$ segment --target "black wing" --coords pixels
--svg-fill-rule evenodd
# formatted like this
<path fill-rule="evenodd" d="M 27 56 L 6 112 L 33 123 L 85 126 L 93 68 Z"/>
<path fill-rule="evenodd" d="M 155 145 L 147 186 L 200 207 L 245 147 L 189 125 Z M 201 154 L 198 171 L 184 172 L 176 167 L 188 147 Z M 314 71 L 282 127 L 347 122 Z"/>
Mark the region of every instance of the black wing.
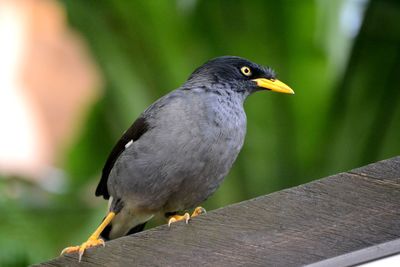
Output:
<path fill-rule="evenodd" d="M 127 131 L 123 135 L 114 147 L 109 156 L 102 171 L 102 176 L 100 181 L 96 189 L 95 194 L 97 197 L 102 195 L 105 199 L 109 199 L 110 196 L 108 191 L 107 184 L 108 177 L 116 161 L 120 155 L 125 149 L 125 145 L 132 140 L 133 143 L 140 138 L 148 129 L 148 125 L 145 118 L 139 117 Z"/>

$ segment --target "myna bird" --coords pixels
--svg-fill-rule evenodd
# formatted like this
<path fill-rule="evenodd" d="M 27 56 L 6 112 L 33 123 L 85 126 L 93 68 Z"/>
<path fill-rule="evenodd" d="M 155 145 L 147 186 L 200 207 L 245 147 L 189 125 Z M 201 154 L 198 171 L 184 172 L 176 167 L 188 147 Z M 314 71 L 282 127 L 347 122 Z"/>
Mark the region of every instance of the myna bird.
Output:
<path fill-rule="evenodd" d="M 246 116 L 243 106 L 245 99 L 251 94 L 258 91 L 267 90 L 283 93 L 294 94 L 293 90 L 277 79 L 272 69 L 258 65 L 240 57 L 226 56 L 210 60 L 194 71 L 182 86 L 161 98 L 147 108 L 123 135 L 111 152 L 104 166 L 101 179 L 94 194 L 109 199 L 109 212 L 96 230 L 83 245 L 65 248 L 62 253 L 79 252 L 79 261 L 87 248 L 103 244 L 107 240 L 142 231 L 145 225 L 153 216 L 161 214 L 169 219 L 168 224 L 183 220 L 187 223 L 190 218 L 206 211 L 198 206 L 192 214 L 179 215 L 179 212 L 192 209 L 207 199 L 218 187 L 231 168 L 242 147 L 246 131 Z"/>

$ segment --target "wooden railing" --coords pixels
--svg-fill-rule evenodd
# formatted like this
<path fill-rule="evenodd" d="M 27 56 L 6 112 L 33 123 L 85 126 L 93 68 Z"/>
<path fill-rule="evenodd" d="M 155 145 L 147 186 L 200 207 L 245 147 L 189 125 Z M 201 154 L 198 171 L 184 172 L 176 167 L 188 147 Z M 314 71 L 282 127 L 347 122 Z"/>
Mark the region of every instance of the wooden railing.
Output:
<path fill-rule="evenodd" d="M 262 266 L 302 266 L 310 264 L 314 266 L 348 266 L 399 252 L 400 247 L 392 244 L 400 244 L 400 156 L 311 182 L 300 186 L 284 190 L 212 211 L 191 220 L 189 224 L 177 223 L 170 228 L 164 225 L 130 236 L 117 239 L 106 243 L 106 247 L 93 248 L 86 251 L 80 264 L 76 254 L 65 255 L 43 263 L 37 266 Z"/>

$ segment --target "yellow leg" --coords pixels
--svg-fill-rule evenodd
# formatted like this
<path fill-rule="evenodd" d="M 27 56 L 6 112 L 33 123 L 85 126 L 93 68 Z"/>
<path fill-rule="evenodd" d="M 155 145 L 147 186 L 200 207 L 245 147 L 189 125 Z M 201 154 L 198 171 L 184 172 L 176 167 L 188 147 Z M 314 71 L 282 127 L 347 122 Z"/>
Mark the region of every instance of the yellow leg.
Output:
<path fill-rule="evenodd" d="M 179 215 L 174 215 L 170 217 L 169 216 L 168 225 L 169 227 L 172 223 L 185 220 L 186 224 L 187 224 L 191 217 L 194 217 L 204 213 L 206 213 L 206 211 L 205 209 L 201 207 L 196 207 L 192 214 L 193 215 L 189 215 L 189 213 L 185 213 L 183 216 Z"/>
<path fill-rule="evenodd" d="M 65 253 L 79 252 L 79 261 L 80 263 L 83 254 L 86 249 L 91 247 L 101 245 L 105 246 L 104 240 L 100 239 L 99 237 L 101 233 L 112 220 L 115 216 L 116 214 L 113 212 L 109 212 L 106 217 L 100 225 L 95 231 L 88 239 L 87 241 L 83 243 L 79 246 L 76 246 L 68 247 L 62 250 L 61 255 Z"/>

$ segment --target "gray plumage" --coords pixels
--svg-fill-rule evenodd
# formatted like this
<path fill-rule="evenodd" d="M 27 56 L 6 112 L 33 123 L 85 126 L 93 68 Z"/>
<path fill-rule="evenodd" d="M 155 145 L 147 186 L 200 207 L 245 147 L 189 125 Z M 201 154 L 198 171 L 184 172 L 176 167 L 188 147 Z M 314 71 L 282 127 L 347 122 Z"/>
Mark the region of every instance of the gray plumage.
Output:
<path fill-rule="evenodd" d="M 103 171 L 103 175 L 95 195 L 102 195 L 106 198 L 110 197 L 110 209 L 119 211 L 103 236 L 112 239 L 127 234 L 132 228 L 138 229 L 129 233 L 142 230 L 141 225 L 157 214 L 171 214 L 195 207 L 208 198 L 218 187 L 231 168 L 242 147 L 246 131 L 246 116 L 242 105 L 248 95 L 261 89 L 251 78 L 264 77 L 268 79 L 276 79 L 273 71 L 238 57 L 221 57 L 210 61 L 195 71 L 184 85 L 161 98 L 144 111 L 136 122 L 124 135 L 112 152 Z M 253 77 L 249 77 L 240 72 L 243 66 L 247 66 L 251 69 Z"/>

